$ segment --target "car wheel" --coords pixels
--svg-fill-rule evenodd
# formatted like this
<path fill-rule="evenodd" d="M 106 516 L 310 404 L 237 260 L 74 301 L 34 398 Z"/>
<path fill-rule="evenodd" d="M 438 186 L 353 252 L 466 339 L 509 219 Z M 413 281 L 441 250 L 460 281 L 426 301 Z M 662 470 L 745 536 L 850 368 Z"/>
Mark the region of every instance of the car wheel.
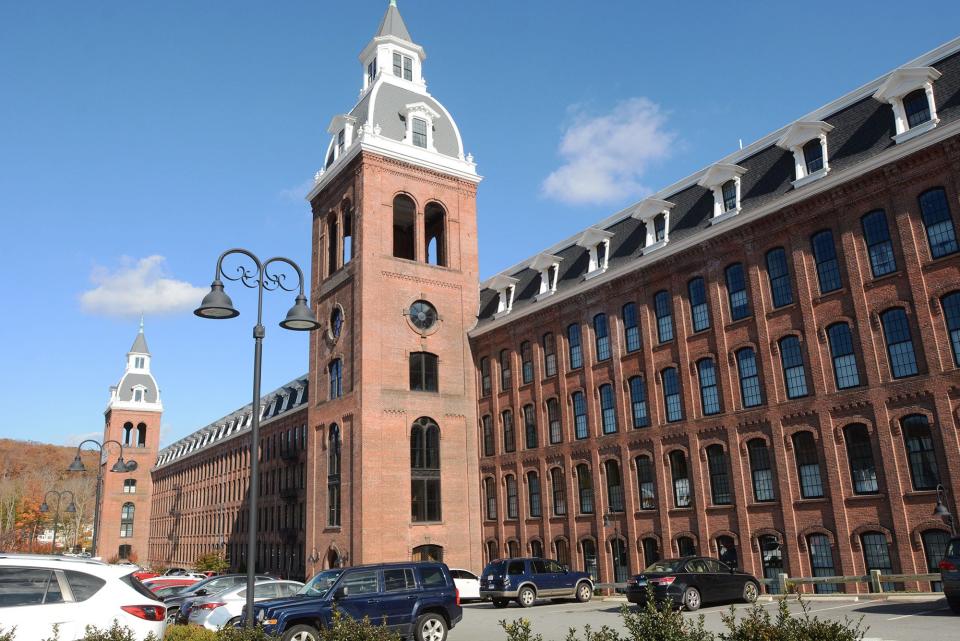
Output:
<path fill-rule="evenodd" d="M 582 582 L 577 586 L 576 593 L 576 600 L 582 603 L 590 601 L 592 597 L 592 590 L 590 585 L 586 582 Z"/>
<path fill-rule="evenodd" d="M 701 605 L 701 594 L 695 587 L 688 587 L 683 594 L 683 605 L 688 611 L 692 612 L 698 610 Z"/>
<path fill-rule="evenodd" d="M 947 601 L 949 607 L 953 613 L 960 614 L 960 598 L 948 598 Z"/>
<path fill-rule="evenodd" d="M 753 603 L 757 600 L 759 592 L 758 586 L 753 581 L 747 581 L 745 584 L 743 589 L 742 600 L 747 603 Z"/>
<path fill-rule="evenodd" d="M 282 637 L 282 641 L 319 641 L 319 634 L 317 630 L 310 625 L 296 625 L 287 630 Z"/>
<path fill-rule="evenodd" d="M 416 641 L 445 641 L 447 634 L 447 628 L 446 623 L 442 616 L 435 613 L 429 613 L 419 616 L 416 622 L 415 631 Z"/>
<path fill-rule="evenodd" d="M 517 597 L 517 601 L 520 606 L 526 608 L 530 607 L 535 603 L 536 595 L 533 589 L 527 586 L 521 588 Z"/>
<path fill-rule="evenodd" d="M 509 602 L 504 599 L 492 599 L 493 606 L 496 608 L 504 608 L 508 606 Z"/>
<path fill-rule="evenodd" d="M 233 628 L 238 627 L 241 621 L 241 617 L 237 616 L 238 617 L 234 617 L 227 621 L 224 627 L 227 628 Z"/>

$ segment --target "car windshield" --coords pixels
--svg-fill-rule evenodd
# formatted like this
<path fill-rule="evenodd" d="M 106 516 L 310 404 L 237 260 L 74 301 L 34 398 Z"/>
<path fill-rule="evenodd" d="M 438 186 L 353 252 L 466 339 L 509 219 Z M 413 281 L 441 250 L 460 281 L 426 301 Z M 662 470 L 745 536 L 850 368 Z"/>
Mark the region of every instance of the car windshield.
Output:
<path fill-rule="evenodd" d="M 648 566 L 644 571 L 648 573 L 665 573 L 678 572 L 683 565 L 684 561 L 675 559 L 669 559 L 656 562 Z"/>
<path fill-rule="evenodd" d="M 499 574 L 502 572 L 503 566 L 503 561 L 497 561 L 499 562 L 494 562 L 487 565 L 482 572 L 482 576 L 487 576 Z"/>
<path fill-rule="evenodd" d="M 188 590 L 189 593 L 195 593 L 202 589 L 206 590 L 208 594 L 212 594 L 216 592 L 227 588 L 236 584 L 238 582 L 232 577 L 212 577 L 198 582 L 192 585 Z"/>
<path fill-rule="evenodd" d="M 297 594 L 309 596 L 314 596 L 323 597 L 329 590 L 333 584 L 342 573 L 341 569 L 323 571 L 318 574 L 312 579 L 297 591 Z"/>

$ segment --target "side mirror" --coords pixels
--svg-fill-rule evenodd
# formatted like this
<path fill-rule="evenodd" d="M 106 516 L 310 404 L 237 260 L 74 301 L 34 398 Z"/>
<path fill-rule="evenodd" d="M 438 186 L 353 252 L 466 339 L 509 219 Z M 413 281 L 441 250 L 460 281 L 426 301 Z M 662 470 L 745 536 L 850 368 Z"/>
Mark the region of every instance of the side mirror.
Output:
<path fill-rule="evenodd" d="M 196 593 L 197 596 L 205 596 L 209 594 L 208 590 L 204 589 L 199 589 Z"/>
<path fill-rule="evenodd" d="M 562 565 L 562 566 L 564 573 L 569 573 L 569 566 L 565 565 Z"/>
<path fill-rule="evenodd" d="M 340 586 L 334 594 L 334 600 L 338 600 L 343 598 L 349 596 L 349 586 Z"/>

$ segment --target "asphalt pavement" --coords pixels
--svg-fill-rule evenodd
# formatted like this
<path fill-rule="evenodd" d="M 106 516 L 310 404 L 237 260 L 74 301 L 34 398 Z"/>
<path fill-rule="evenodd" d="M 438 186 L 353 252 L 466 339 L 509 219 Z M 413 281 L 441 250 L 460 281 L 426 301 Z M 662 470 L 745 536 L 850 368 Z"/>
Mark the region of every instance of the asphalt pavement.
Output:
<path fill-rule="evenodd" d="M 807 601 L 811 614 L 826 619 L 843 620 L 845 616 L 855 620 L 862 617 L 867 638 L 888 641 L 960 641 L 960 615 L 953 615 L 942 597 L 909 596 L 879 601 L 835 597 Z M 513 603 L 507 609 L 496 609 L 489 603 L 465 604 L 463 621 L 449 633 L 448 641 L 501 641 L 507 637 L 497 622 L 526 618 L 531 622 L 533 634 L 542 634 L 544 641 L 564 641 L 571 626 L 581 631 L 587 623 L 595 630 L 604 624 L 623 632 L 619 613 L 623 601 L 595 599 L 588 603 L 541 601 L 531 608 L 523 609 Z M 683 613 L 688 617 L 703 614 L 706 628 L 716 632 L 725 631 L 720 614 L 728 611 L 729 606 L 702 607 L 697 613 Z M 775 600 L 761 600 L 760 605 L 775 615 L 779 605 Z M 789 602 L 791 612 L 800 613 L 801 608 L 794 599 Z M 743 612 L 747 605 L 737 604 L 738 611 Z"/>

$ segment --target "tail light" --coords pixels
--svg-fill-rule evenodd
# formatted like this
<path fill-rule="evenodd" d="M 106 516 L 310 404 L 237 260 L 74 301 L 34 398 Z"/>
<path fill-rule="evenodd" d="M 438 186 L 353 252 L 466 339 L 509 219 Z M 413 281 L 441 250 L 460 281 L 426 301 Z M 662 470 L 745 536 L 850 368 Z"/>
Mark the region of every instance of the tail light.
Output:
<path fill-rule="evenodd" d="M 207 603 L 195 604 L 191 609 L 202 610 L 211 610 L 227 605 L 222 602 L 213 602 L 211 603 Z"/>
<path fill-rule="evenodd" d="M 946 560 L 942 560 L 938 566 L 941 571 L 948 571 L 952 572 L 958 569 L 956 565 L 950 561 Z"/>
<path fill-rule="evenodd" d="M 668 586 L 672 585 L 676 578 L 675 576 L 669 576 L 667 577 L 662 577 L 658 579 L 652 580 L 651 579 L 651 583 L 655 583 L 664 586 Z"/>
<path fill-rule="evenodd" d="M 130 606 L 121 606 L 122 610 L 138 618 L 148 621 L 163 621 L 167 610 L 163 606 L 147 605 L 132 605 Z"/>
<path fill-rule="evenodd" d="M 459 606 L 461 605 L 460 598 L 460 593 L 459 589 L 455 588 L 456 598 L 456 605 Z"/>

